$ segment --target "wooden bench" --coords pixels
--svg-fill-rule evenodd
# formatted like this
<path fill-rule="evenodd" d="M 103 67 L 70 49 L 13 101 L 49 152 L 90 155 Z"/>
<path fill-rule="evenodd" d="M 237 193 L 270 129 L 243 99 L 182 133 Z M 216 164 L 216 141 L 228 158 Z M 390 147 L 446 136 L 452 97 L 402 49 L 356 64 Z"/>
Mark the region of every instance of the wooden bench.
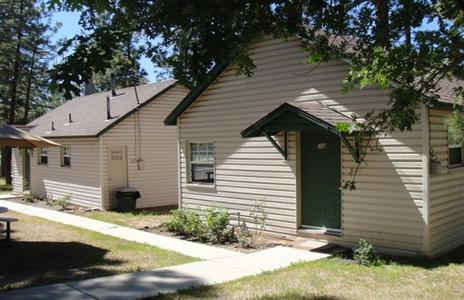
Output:
<path fill-rule="evenodd" d="M 2 232 L 6 232 L 6 240 L 10 240 L 11 234 L 11 223 L 19 221 L 20 220 L 16 218 L 6 217 L 0 217 L 0 222 L 2 222 L 6 224 L 6 230 Z"/>

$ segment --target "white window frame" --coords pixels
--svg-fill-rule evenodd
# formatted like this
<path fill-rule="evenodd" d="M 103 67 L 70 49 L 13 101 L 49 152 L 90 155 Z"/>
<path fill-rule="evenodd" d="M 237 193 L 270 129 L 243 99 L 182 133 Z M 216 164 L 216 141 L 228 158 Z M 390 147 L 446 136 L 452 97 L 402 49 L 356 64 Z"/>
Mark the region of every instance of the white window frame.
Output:
<path fill-rule="evenodd" d="M 463 145 L 455 144 L 451 144 L 453 145 L 448 145 L 448 163 L 450 168 L 453 168 L 460 167 L 464 166 L 464 160 Z M 449 162 L 450 157 L 449 152 L 450 149 L 455 149 L 458 148 L 461 150 L 461 162 L 459 163 L 451 164 L 450 160 Z"/>
<path fill-rule="evenodd" d="M 38 164 L 41 165 L 48 165 L 49 159 L 49 157 L 48 148 L 38 148 Z M 45 163 L 42 162 L 42 157 L 44 157 L 42 156 L 47 157 L 47 162 Z M 42 153 L 42 150 L 46 150 L 46 153 Z"/>
<path fill-rule="evenodd" d="M 449 133 L 449 127 L 447 127 L 448 138 L 448 164 L 449 168 L 454 168 L 463 167 L 464 165 L 464 159 L 463 144 L 450 144 Z M 461 152 L 461 162 L 459 163 L 451 164 L 450 159 L 450 149 L 457 149 L 455 148 L 460 148 Z"/>
<path fill-rule="evenodd" d="M 190 141 L 186 143 L 186 148 L 188 167 L 188 176 L 187 176 L 189 184 L 197 185 L 214 186 L 216 183 L 215 157 L 215 146 L 214 142 L 210 141 Z M 208 164 L 212 166 L 213 171 L 212 178 L 212 182 L 198 181 L 194 181 L 192 172 L 194 164 Z M 200 144 L 206 144 L 207 149 L 206 154 L 208 158 L 211 156 L 211 159 L 205 160 L 192 160 L 192 144 L 196 144 L 198 148 L 198 158 L 201 154 L 200 148 Z M 209 150 L 209 145 L 211 145 L 212 151 Z"/>
<path fill-rule="evenodd" d="M 63 145 L 61 149 L 61 166 L 63 167 L 70 168 L 72 164 L 72 157 L 71 146 L 69 145 Z M 69 165 L 65 165 L 65 158 L 68 157 L 69 157 Z M 69 154 L 65 154 L 65 148 L 68 148 L 69 150 Z"/>

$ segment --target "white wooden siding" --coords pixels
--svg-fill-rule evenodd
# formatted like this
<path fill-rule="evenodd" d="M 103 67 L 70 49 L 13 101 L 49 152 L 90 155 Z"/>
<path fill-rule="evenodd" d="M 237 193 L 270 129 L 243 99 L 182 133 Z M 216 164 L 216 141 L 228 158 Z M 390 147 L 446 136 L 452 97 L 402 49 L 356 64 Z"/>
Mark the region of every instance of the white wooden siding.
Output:
<path fill-rule="evenodd" d="M 137 202 L 137 208 L 178 204 L 178 187 L 177 180 L 178 176 L 177 159 L 177 144 L 178 138 L 177 129 L 173 126 L 164 126 L 163 120 L 187 94 L 189 90 L 178 85 L 141 109 L 140 114 L 140 119 L 142 139 L 142 157 L 141 170 L 137 168 L 134 145 L 135 141 L 134 126 L 134 115 L 129 117 L 101 136 L 102 154 L 103 203 L 107 206 L 109 199 L 108 182 L 107 147 L 114 146 L 126 146 L 128 161 L 128 185 L 139 189 L 142 197 Z"/>
<path fill-rule="evenodd" d="M 451 112 L 440 110 L 430 109 L 430 144 L 442 165 L 442 171 L 440 175 L 430 175 L 430 235 L 431 249 L 433 254 L 438 254 L 451 249 L 464 242 L 464 167 L 448 168 L 448 139 L 446 120 L 449 116 Z"/>
<path fill-rule="evenodd" d="M 179 119 L 181 171 L 181 200 L 184 207 L 199 208 L 216 205 L 227 207 L 232 213 L 239 212 L 245 217 L 256 201 L 262 202 L 267 212 L 266 230 L 270 233 L 289 235 L 296 235 L 297 226 L 297 170 L 296 155 L 297 136 L 294 132 L 289 135 L 290 158 L 286 162 L 275 148 L 264 138 L 241 139 L 240 132 L 286 101 L 320 101 L 348 115 L 355 113 L 362 116 L 373 109 L 384 108 L 388 100 L 382 91 L 372 88 L 354 91 L 345 94 L 341 93 L 341 83 L 349 67 L 345 63 L 335 61 L 322 64 L 316 69 L 305 63 L 305 54 L 300 48 L 298 40 L 286 41 L 269 39 L 256 44 L 251 51 L 256 68 L 252 77 L 236 76 L 234 68 L 230 67 L 201 95 Z M 412 132 L 398 132 L 379 139 L 382 152 L 370 153 L 366 158 L 367 165 L 360 169 L 356 191 L 342 191 L 342 212 L 343 242 L 356 243 L 362 236 L 382 248 L 416 253 L 422 251 L 422 193 L 421 126 L 417 123 Z M 187 172 L 184 146 L 191 141 L 211 141 L 215 143 L 215 159 L 216 181 L 214 187 L 210 188 L 187 183 Z M 348 151 L 343 149 L 343 175 L 345 179 L 354 163 Z"/>
<path fill-rule="evenodd" d="M 19 149 L 17 148 L 13 148 L 12 151 L 11 169 L 12 179 L 12 188 L 13 192 L 23 193 L 23 170 L 22 157 Z"/>
<path fill-rule="evenodd" d="M 52 139 L 63 145 L 71 145 L 71 168 L 61 166 L 61 149 L 58 147 L 50 147 L 48 150 L 48 165 L 42 165 L 38 164 L 38 149 L 34 149 L 30 162 L 31 166 L 31 193 L 55 199 L 68 195 L 71 195 L 71 202 L 79 205 L 93 207 L 101 207 L 100 169 L 99 168 L 99 146 L 97 138 L 68 138 L 64 139 Z"/>

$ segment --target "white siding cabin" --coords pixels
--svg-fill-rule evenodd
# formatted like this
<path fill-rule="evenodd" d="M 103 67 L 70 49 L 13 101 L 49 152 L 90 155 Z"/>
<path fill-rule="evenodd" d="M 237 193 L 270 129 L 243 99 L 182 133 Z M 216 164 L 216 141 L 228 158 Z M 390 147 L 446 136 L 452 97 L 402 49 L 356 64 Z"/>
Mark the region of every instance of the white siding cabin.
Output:
<path fill-rule="evenodd" d="M 177 174 L 177 130 L 173 127 L 164 126 L 163 119 L 189 91 L 174 80 L 136 86 L 139 105 L 133 88 L 118 89 L 113 97 L 111 92 L 98 93 L 73 99 L 54 110 L 28 124 L 29 132 L 50 139 L 62 145 L 62 148 L 49 148 L 45 150 L 37 149 L 25 151 L 17 149 L 13 150 L 12 171 L 14 192 L 21 192 L 28 188 L 32 194 L 55 199 L 69 194 L 72 203 L 88 207 L 111 208 L 115 188 L 130 186 L 140 190 L 141 198 L 137 200 L 137 208 L 152 207 L 177 204 L 178 195 Z M 30 185 L 23 184 L 23 165 L 22 160 L 24 155 L 30 155 Z M 106 97 L 111 95 L 109 108 Z M 40 160 L 46 158 L 46 163 Z"/>
<path fill-rule="evenodd" d="M 352 246 L 362 238 L 369 240 L 381 251 L 405 255 L 436 255 L 464 242 L 464 168 L 459 165 L 452 169 L 448 168 L 448 144 L 445 121 L 446 110 L 418 107 L 420 118 L 411 131 L 395 132 L 378 138 L 381 151 L 368 153 L 357 177 L 356 191 L 340 190 L 340 180 L 348 180 L 351 167 L 355 166 L 354 157 L 348 146 L 354 142 L 346 143 L 334 130 L 333 121 L 347 119 L 353 114 L 363 117 L 367 112 L 387 106 L 388 97 L 380 89 L 372 88 L 341 93 L 341 83 L 350 66 L 338 60 L 322 64 L 316 68 L 305 63 L 306 55 L 301 49 L 299 39 L 285 40 L 266 38 L 249 49 L 256 68 L 252 76 L 235 75 L 234 65 L 218 65 L 210 72 L 211 84 L 195 88 L 164 121 L 168 125 L 177 125 L 179 133 L 180 189 L 179 202 L 182 207 L 201 209 L 211 206 L 222 206 L 246 219 L 257 200 L 263 205 L 267 214 L 266 232 L 273 235 L 314 237 Z M 441 175 L 429 175 L 430 148 L 433 148 L 442 165 Z M 287 132 L 287 146 L 285 147 L 285 132 Z M 326 117 L 322 110 L 330 110 Z M 279 146 L 273 145 L 272 138 Z"/>

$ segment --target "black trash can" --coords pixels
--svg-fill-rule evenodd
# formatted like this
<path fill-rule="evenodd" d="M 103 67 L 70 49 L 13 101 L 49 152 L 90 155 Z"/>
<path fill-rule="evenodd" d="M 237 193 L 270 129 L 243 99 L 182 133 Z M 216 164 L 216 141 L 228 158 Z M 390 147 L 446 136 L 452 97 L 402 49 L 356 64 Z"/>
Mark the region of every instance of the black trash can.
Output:
<path fill-rule="evenodd" d="M 119 212 L 127 212 L 132 211 L 136 209 L 136 200 L 141 197 L 140 193 L 137 189 L 130 187 L 124 187 L 126 188 L 121 188 L 116 191 L 116 205 L 115 210 Z"/>

